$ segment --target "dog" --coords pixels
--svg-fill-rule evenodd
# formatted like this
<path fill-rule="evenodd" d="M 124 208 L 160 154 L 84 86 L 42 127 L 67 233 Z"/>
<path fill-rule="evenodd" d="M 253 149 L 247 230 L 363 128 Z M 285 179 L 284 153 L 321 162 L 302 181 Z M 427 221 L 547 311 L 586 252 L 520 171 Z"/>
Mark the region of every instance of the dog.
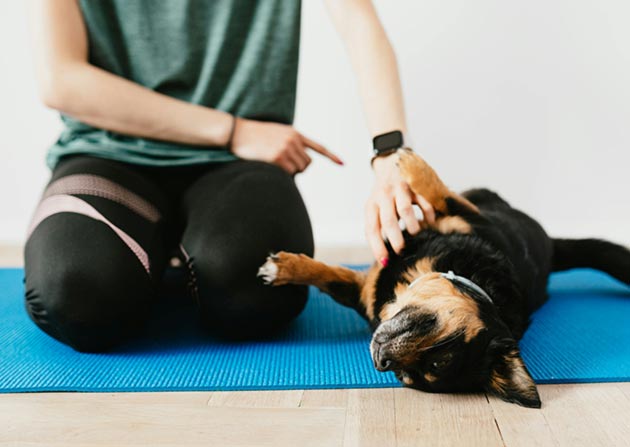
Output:
<path fill-rule="evenodd" d="M 497 194 L 487 189 L 475 189 L 459 194 L 448 189 L 435 172 L 420 156 L 407 148 L 396 152 L 401 175 L 414 193 L 424 196 L 436 210 L 435 223 L 430 225 L 421 220 L 422 231 L 413 236 L 405 232 L 405 247 L 399 256 L 388 246 L 389 262 L 385 268 L 377 262 L 366 272 L 326 265 L 302 254 L 280 252 L 270 255 L 258 273 L 268 285 L 278 286 L 289 283 L 315 286 L 343 305 L 354 308 L 373 328 L 370 350 L 374 365 L 380 371 L 393 371 L 398 379 L 406 386 L 429 392 L 461 392 L 484 391 L 525 407 L 540 408 L 541 402 L 536 386 L 520 354 L 518 344 L 528 325 L 531 314 L 547 300 L 546 286 L 550 272 L 579 267 L 592 267 L 603 271 L 630 285 L 630 251 L 625 247 L 600 239 L 551 239 L 534 219 L 512 207 Z"/>

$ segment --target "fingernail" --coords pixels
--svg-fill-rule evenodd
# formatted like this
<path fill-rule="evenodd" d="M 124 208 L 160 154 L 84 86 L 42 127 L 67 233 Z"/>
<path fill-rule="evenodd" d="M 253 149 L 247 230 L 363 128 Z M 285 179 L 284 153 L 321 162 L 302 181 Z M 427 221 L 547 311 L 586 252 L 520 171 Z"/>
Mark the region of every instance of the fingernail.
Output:
<path fill-rule="evenodd" d="M 340 165 L 344 165 L 344 162 L 342 160 L 338 159 L 337 163 Z"/>
<path fill-rule="evenodd" d="M 388 265 L 388 261 L 389 261 L 387 257 L 384 257 L 380 259 L 380 262 L 383 267 L 386 267 Z"/>

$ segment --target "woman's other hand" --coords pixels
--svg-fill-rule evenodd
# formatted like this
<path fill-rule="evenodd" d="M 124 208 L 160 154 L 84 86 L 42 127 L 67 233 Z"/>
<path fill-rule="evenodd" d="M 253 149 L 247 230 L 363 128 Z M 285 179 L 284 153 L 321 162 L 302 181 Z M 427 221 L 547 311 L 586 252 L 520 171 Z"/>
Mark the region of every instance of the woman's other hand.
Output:
<path fill-rule="evenodd" d="M 365 222 L 366 236 L 374 256 L 384 267 L 388 263 L 388 252 L 383 241 L 383 233 L 390 243 L 392 248 L 396 253 L 400 253 L 404 246 L 404 240 L 399 224 L 401 218 L 408 232 L 413 235 L 420 231 L 420 226 L 413 209 L 414 203 L 420 207 L 427 222 L 433 223 L 435 219 L 435 213 L 433 208 L 425 198 L 412 192 L 409 186 L 402 178 L 396 163 L 397 159 L 396 154 L 383 157 L 377 157 L 373 163 L 375 175 L 375 182 L 365 207 Z"/>
<path fill-rule="evenodd" d="M 312 161 L 307 152 L 308 148 L 323 155 L 339 165 L 343 165 L 342 161 L 334 154 L 318 143 L 306 137 L 289 125 L 277 123 L 236 118 L 234 131 L 231 144 L 231 149 L 234 154 L 243 159 L 258 160 L 278 165 L 290 174 L 296 174 L 304 171 Z"/>

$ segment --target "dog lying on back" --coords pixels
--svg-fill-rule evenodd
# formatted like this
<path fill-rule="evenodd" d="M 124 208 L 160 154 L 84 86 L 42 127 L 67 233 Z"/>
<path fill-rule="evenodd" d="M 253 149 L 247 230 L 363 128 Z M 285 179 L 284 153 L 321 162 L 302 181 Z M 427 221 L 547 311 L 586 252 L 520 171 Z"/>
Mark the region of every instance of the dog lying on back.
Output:
<path fill-rule="evenodd" d="M 630 251 L 622 246 L 596 239 L 551 239 L 536 221 L 512 207 L 495 193 L 485 189 L 474 189 L 459 195 L 448 189 L 424 160 L 410 150 L 398 150 L 398 168 L 414 193 L 424 196 L 436 210 L 436 223 L 430 226 L 423 222 L 423 230 L 415 236 L 405 235 L 405 248 L 399 256 L 390 249 L 388 266 L 384 267 L 376 262 L 367 273 L 326 265 L 302 254 L 280 252 L 270 256 L 258 273 L 266 282 L 275 286 L 291 283 L 316 286 L 342 304 L 351 307 L 368 320 L 374 331 L 369 349 L 375 366 L 380 371 L 393 371 L 404 385 L 430 392 L 486 391 L 508 401 L 539 409 L 541 403 L 535 384 L 520 355 L 518 344 L 528 325 L 531 313 L 547 300 L 546 286 L 550 272 L 577 267 L 592 267 L 606 272 L 630 285 Z"/>

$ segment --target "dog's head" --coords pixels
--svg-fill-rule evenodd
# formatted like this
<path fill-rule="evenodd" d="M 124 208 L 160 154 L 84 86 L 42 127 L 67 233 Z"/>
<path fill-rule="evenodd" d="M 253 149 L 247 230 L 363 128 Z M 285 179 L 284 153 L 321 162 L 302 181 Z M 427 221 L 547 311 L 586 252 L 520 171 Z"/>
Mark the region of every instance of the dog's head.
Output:
<path fill-rule="evenodd" d="M 527 407 L 539 408 L 541 404 L 535 385 L 520 356 L 518 346 L 508 329 L 499 317 L 493 304 L 478 291 L 451 280 L 438 273 L 432 272 L 424 275 L 421 280 L 409 285 L 400 283 L 395 290 L 396 300 L 384 306 L 380 313 L 380 322 L 373 335 L 370 348 L 375 367 L 381 371 L 394 371 L 399 380 L 407 386 L 430 392 L 449 392 L 485 390 L 507 401 L 514 402 Z"/>

